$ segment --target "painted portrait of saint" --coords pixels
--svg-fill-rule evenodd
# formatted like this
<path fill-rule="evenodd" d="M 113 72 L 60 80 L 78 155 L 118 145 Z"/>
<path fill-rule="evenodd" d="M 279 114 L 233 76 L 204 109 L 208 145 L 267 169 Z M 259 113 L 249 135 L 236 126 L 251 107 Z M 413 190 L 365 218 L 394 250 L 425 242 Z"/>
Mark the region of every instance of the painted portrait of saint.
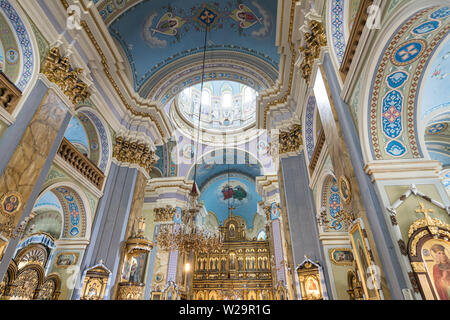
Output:
<path fill-rule="evenodd" d="M 4 197 L 1 204 L 2 208 L 2 212 L 8 214 L 12 214 L 16 212 L 19 209 L 20 205 L 20 201 L 19 197 L 13 194 L 9 194 Z"/>
<path fill-rule="evenodd" d="M 423 259 L 425 263 L 427 271 L 435 290 L 436 296 L 441 300 L 450 300 L 450 244 L 446 241 L 436 239 L 432 239 L 425 243 L 422 249 Z"/>

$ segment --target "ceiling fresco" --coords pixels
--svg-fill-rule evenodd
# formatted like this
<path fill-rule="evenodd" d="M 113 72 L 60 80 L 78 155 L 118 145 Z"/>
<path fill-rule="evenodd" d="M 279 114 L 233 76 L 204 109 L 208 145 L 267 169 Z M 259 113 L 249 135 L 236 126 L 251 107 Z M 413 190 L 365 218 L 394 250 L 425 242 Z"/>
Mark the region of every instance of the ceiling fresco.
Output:
<path fill-rule="evenodd" d="M 277 6 L 277 0 L 244 0 L 222 1 L 180 1 L 153 0 L 155 1 L 142 1 L 119 15 L 109 26 L 110 33 L 119 42 L 126 54 L 132 70 L 136 92 L 157 72 L 179 59 L 198 53 L 203 52 L 204 34 L 205 27 L 209 28 L 208 39 L 208 51 L 225 51 L 238 53 L 242 56 L 257 57 L 277 70 L 280 58 L 275 43 L 275 37 Z"/>
<path fill-rule="evenodd" d="M 207 211 L 215 214 L 219 222 L 222 223 L 228 218 L 229 212 L 229 208 L 233 207 L 233 214 L 244 218 L 248 228 L 253 228 L 253 218 L 257 211 L 257 203 L 263 199 L 256 191 L 255 183 L 253 179 L 245 175 L 233 172 L 228 175 L 228 173 L 222 174 L 210 180 L 204 187 L 201 193 L 199 200 L 204 202 Z"/>
<path fill-rule="evenodd" d="M 450 34 L 444 41 L 439 50 L 431 66 L 428 70 L 428 74 L 425 82 L 421 100 L 420 102 L 421 108 L 421 119 L 427 119 L 430 115 L 450 110 L 450 92 L 449 88 L 450 82 Z"/>

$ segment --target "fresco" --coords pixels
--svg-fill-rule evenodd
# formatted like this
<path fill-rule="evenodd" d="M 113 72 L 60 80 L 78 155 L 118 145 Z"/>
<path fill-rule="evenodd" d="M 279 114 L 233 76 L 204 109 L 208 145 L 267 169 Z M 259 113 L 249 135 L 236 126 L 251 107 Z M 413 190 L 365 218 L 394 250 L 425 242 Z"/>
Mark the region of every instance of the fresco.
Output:
<path fill-rule="evenodd" d="M 139 90 L 146 81 L 156 72 L 177 59 L 202 51 L 204 40 L 204 28 L 209 27 L 208 44 L 211 50 L 230 50 L 256 56 L 278 69 L 279 55 L 275 46 L 275 20 L 277 9 L 277 2 L 268 0 L 252 0 L 208 1 L 195 3 L 178 0 L 168 2 L 163 0 L 143 1 L 121 15 L 110 25 L 109 29 L 113 37 L 117 39 L 125 51 L 131 66 L 135 83 L 135 89 Z M 136 32 L 136 25 L 141 25 L 141 32 Z M 273 47 L 266 44 L 272 43 Z M 172 56 L 168 56 L 169 51 Z"/>
<path fill-rule="evenodd" d="M 217 176 L 209 181 L 201 190 L 200 201 L 203 201 L 207 211 L 215 214 L 219 222 L 222 223 L 228 218 L 229 211 L 229 207 L 233 207 L 233 213 L 242 217 L 246 220 L 248 229 L 253 227 L 253 220 L 254 216 L 257 211 L 257 203 L 263 199 L 257 194 L 254 179 L 244 175 L 232 172 L 228 178 L 228 173 Z"/>

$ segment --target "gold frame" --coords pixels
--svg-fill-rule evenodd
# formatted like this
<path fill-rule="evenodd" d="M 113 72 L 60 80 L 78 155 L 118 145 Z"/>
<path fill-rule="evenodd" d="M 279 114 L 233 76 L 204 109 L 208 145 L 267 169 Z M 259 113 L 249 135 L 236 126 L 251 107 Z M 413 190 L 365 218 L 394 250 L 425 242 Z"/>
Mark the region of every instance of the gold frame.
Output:
<path fill-rule="evenodd" d="M 348 204 L 350 201 L 352 196 L 351 187 L 351 186 L 348 179 L 344 176 L 340 176 L 339 181 L 339 191 L 341 198 L 345 204 Z M 345 183 L 347 187 L 348 193 L 348 197 L 344 197 L 342 190 L 342 183 Z"/>
<path fill-rule="evenodd" d="M 329 257 L 331 262 L 337 265 L 344 266 L 353 266 L 353 262 L 355 259 L 353 252 L 354 251 L 350 248 L 331 248 L 329 251 Z M 345 261 L 344 262 L 335 260 L 335 259 L 333 255 L 335 251 L 349 251 L 352 255 L 353 259 L 351 262 Z"/>
<path fill-rule="evenodd" d="M 67 268 L 69 267 L 77 264 L 79 253 L 75 252 L 60 252 L 55 258 L 55 263 L 54 261 L 55 266 L 59 267 L 60 268 Z M 62 255 L 70 255 L 68 254 L 73 254 L 75 256 L 75 260 L 74 260 L 73 264 L 69 265 L 61 265 L 56 262 L 58 262 L 58 258 Z"/>
<path fill-rule="evenodd" d="M 362 263 L 359 258 L 359 256 L 356 250 L 356 246 L 355 242 L 354 237 L 355 232 L 358 231 L 361 236 L 362 243 L 364 252 L 363 252 L 369 266 L 374 265 L 374 260 L 373 262 L 369 253 L 369 250 L 366 243 L 367 239 L 364 234 L 359 220 L 350 228 L 349 233 L 354 254 L 353 255 L 356 262 L 356 266 L 362 279 L 359 279 L 362 285 L 366 300 L 380 300 L 381 298 L 379 290 L 381 290 L 376 283 L 374 284 L 376 297 L 370 297 L 366 281 L 367 279 L 366 270 L 362 270 Z"/>
<path fill-rule="evenodd" d="M 2 195 L 2 196 L 0 199 L 0 212 L 4 215 L 9 217 L 12 216 L 18 212 L 22 208 L 23 204 L 23 198 L 21 194 L 19 192 L 15 191 L 11 191 Z M 12 212 L 11 213 L 4 211 L 3 204 L 7 197 L 9 197 L 10 196 L 15 196 L 18 198 L 19 202 L 19 204 L 17 208 Z"/>

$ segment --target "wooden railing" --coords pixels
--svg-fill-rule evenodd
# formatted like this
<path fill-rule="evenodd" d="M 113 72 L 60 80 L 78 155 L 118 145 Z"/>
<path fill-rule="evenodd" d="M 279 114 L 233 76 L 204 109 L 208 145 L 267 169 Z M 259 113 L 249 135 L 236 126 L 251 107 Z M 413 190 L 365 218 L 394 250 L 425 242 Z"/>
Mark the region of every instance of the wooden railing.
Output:
<path fill-rule="evenodd" d="M 23 93 L 15 86 L 1 70 L 0 72 L 0 106 L 4 108 L 8 113 L 12 114 L 18 103 Z"/>
<path fill-rule="evenodd" d="M 345 79 L 349 70 L 358 45 L 359 41 L 368 18 L 368 10 L 369 6 L 373 4 L 373 0 L 361 0 L 358 9 L 356 16 L 354 20 L 352 28 L 349 39 L 347 43 L 346 48 L 344 55 L 343 60 L 340 67 L 340 72 L 342 80 L 345 81 Z"/>
<path fill-rule="evenodd" d="M 102 171 L 85 156 L 74 146 L 64 137 L 63 140 L 59 148 L 58 153 L 61 157 L 80 173 L 90 181 L 100 190 L 102 188 L 104 180 L 104 175 Z"/>
<path fill-rule="evenodd" d="M 325 142 L 325 136 L 324 131 L 325 130 L 321 129 L 316 142 L 315 148 L 312 155 L 309 165 L 310 176 L 311 175 L 312 176 L 316 167 L 319 157 Z"/>

